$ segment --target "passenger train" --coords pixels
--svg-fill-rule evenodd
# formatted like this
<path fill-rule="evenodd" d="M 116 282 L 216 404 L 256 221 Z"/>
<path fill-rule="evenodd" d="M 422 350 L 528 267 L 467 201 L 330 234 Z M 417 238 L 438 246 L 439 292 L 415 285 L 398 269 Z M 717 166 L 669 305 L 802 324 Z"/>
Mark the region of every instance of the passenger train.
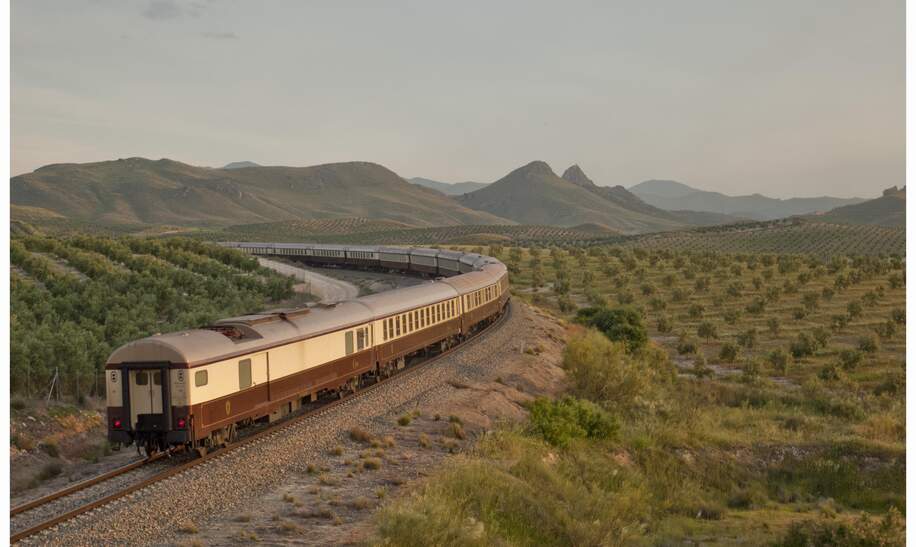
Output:
<path fill-rule="evenodd" d="M 126 344 L 113 352 L 106 364 L 108 440 L 123 444 L 135 443 L 149 454 L 175 446 L 185 446 L 203 454 L 234 440 L 239 429 L 258 421 L 274 421 L 319 398 L 330 395 L 342 396 L 355 391 L 365 382 L 386 377 L 404 367 L 412 357 L 444 351 L 501 316 L 510 300 L 507 268 L 497 259 L 477 254 L 431 249 L 304 244 L 228 243 L 224 245 L 258 255 L 282 255 L 311 264 L 401 272 L 434 278 L 423 284 L 357 298 L 328 306 L 259 313 L 226 319 L 195 329 L 151 336 Z"/>

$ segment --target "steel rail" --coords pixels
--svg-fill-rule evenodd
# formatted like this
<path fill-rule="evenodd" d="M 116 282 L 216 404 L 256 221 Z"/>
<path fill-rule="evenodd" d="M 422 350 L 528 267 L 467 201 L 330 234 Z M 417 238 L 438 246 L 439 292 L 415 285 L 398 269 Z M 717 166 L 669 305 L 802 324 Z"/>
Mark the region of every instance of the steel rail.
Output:
<path fill-rule="evenodd" d="M 168 455 L 170 452 L 161 452 L 148 457 L 109 471 L 79 482 L 66 488 L 45 496 L 40 497 L 17 506 L 10 509 L 10 518 L 49 503 L 61 498 L 90 487 L 96 484 L 103 482 L 154 462 Z"/>
<path fill-rule="evenodd" d="M 504 313 L 493 323 L 459 344 L 439 354 L 412 365 L 390 377 L 381 379 L 370 385 L 342 398 L 326 403 L 315 409 L 282 421 L 261 431 L 252 434 L 231 444 L 224 448 L 166 470 L 131 486 L 80 506 L 72 510 L 11 535 L 10 540 L 11 544 L 31 536 L 138 491 L 151 485 L 165 480 L 197 466 L 223 457 L 240 448 L 275 435 L 295 425 L 326 413 L 336 408 L 347 404 L 372 392 L 380 386 L 385 385 L 394 380 L 402 379 L 460 350 L 467 348 L 483 339 L 485 335 L 492 332 L 503 324 L 511 316 L 512 308 L 510 300 L 506 305 Z M 60 498 L 72 492 L 64 493 L 66 489 L 47 497 Z"/>

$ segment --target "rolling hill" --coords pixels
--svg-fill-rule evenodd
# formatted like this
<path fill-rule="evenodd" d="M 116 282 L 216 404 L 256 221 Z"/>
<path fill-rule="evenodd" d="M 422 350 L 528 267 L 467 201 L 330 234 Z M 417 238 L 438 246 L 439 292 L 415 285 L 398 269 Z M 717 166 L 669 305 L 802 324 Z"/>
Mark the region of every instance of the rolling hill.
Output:
<path fill-rule="evenodd" d="M 507 218 L 522 224 L 541 224 L 570 227 L 586 223 L 602 224 L 612 229 L 627 233 L 635 233 L 677 229 L 685 225 L 681 222 L 666 216 L 659 216 L 645 210 L 634 210 L 621 205 L 623 198 L 611 199 L 602 194 L 602 190 L 589 181 L 594 188 L 590 188 L 584 180 L 571 181 L 557 176 L 545 162 L 535 161 L 513 171 L 501 179 L 481 189 L 455 198 L 463 206 Z"/>
<path fill-rule="evenodd" d="M 433 180 L 420 177 L 415 177 L 406 180 L 411 183 L 438 191 L 446 195 L 455 196 L 476 191 L 489 185 L 486 183 L 470 182 L 448 183 Z"/>
<path fill-rule="evenodd" d="M 758 194 L 739 196 L 730 196 L 717 192 L 703 191 L 675 181 L 667 180 L 650 180 L 637 184 L 628 190 L 648 204 L 668 211 L 679 210 L 687 210 L 731 215 L 756 220 L 770 220 L 792 216 L 828 211 L 837 207 L 859 203 L 866 200 L 859 198 L 848 198 L 822 197 L 781 199 L 768 197 Z"/>
<path fill-rule="evenodd" d="M 226 225 L 291 220 L 354 217 L 391 220 L 414 226 L 435 226 L 465 224 L 509 224 L 513 222 L 486 212 L 469 209 L 435 191 L 411 184 L 381 165 L 364 162 L 335 163 L 308 167 L 249 167 L 230 169 L 214 169 L 197 167 L 166 159 L 131 158 L 95 163 L 50 165 L 11 179 L 11 204 L 42 209 L 74 220 L 113 224 Z"/>
<path fill-rule="evenodd" d="M 860 224 L 893 227 L 906 227 L 906 188 L 899 190 L 894 187 L 885 191 L 881 197 L 856 204 L 839 207 L 821 215 L 811 217 L 822 222 L 849 224 Z"/>
<path fill-rule="evenodd" d="M 590 179 L 578 165 L 573 165 L 563 173 L 561 177 L 626 209 L 693 226 L 707 226 L 732 223 L 747 220 L 740 217 L 730 215 L 698 211 L 681 210 L 667 211 L 648 204 L 622 186 L 599 186 Z"/>

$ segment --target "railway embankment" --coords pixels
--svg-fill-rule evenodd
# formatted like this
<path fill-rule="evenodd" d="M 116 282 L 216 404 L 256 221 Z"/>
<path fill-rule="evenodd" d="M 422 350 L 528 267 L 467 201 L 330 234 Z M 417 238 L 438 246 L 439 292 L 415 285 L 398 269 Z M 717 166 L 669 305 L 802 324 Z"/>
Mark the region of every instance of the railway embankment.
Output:
<path fill-rule="evenodd" d="M 123 544 L 223 544 L 251 542 L 319 544 L 360 542 L 370 531 L 368 524 L 372 511 L 391 497 L 405 494 L 415 482 L 436 469 L 445 459 L 469 446 L 474 439 L 498 423 L 525 418 L 524 401 L 562 389 L 561 354 L 565 331 L 557 322 L 533 308 L 517 303 L 510 318 L 472 344 L 320 416 L 293 426 L 285 435 L 236 451 L 59 526 L 53 534 L 36 536 L 35 542 L 68 545 Z"/>

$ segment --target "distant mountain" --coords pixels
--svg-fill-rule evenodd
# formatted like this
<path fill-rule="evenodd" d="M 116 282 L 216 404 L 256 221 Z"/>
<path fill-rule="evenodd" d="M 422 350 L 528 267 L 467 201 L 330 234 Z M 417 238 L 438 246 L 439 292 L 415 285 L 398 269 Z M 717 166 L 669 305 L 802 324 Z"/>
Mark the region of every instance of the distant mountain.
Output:
<path fill-rule="evenodd" d="M 545 162 L 535 161 L 513 171 L 501 179 L 481 189 L 455 198 L 457 202 L 469 208 L 487 212 L 525 224 L 545 224 L 568 227 L 589 223 L 604 225 L 611 229 L 627 233 L 636 233 L 676 229 L 683 226 L 682 222 L 663 216 L 658 216 L 643 210 L 633 210 L 621 205 L 622 197 L 605 196 L 603 190 L 597 187 L 579 170 L 567 171 L 574 182 L 557 176 Z"/>
<path fill-rule="evenodd" d="M 11 179 L 11 204 L 43 209 L 76 220 L 118 224 L 224 225 L 290 220 L 353 217 L 393 220 L 414 226 L 434 226 L 468 224 L 510 224 L 514 223 L 486 212 L 471 210 L 436 192 L 407 182 L 392 171 L 378 164 L 363 162 L 334 163 L 309 167 L 254 167 L 239 169 L 216 169 L 197 167 L 166 159 L 131 158 L 95 163 L 50 165 Z"/>
<path fill-rule="evenodd" d="M 239 161 L 237 162 L 232 162 L 225 165 L 222 169 L 235 169 L 253 167 L 262 167 L 258 164 L 250 161 Z"/>
<path fill-rule="evenodd" d="M 410 183 L 426 187 L 440 192 L 446 195 L 454 196 L 472 192 L 488 186 L 487 183 L 470 182 L 448 183 L 433 180 L 420 177 L 415 177 L 407 179 Z"/>
<path fill-rule="evenodd" d="M 906 227 L 906 191 L 905 187 L 899 191 L 896 186 L 884 191 L 881 197 L 856 204 L 839 207 L 821 215 L 811 217 L 822 222 L 826 222 L 846 224 L 858 224 L 877 225 L 891 227 Z"/>
<path fill-rule="evenodd" d="M 846 198 L 822 197 L 781 199 L 768 197 L 758 194 L 739 196 L 730 196 L 716 192 L 703 191 L 675 181 L 665 180 L 649 180 L 633 186 L 629 190 L 648 204 L 668 211 L 685 210 L 716 213 L 736 216 L 756 220 L 769 220 L 819 212 L 825 212 L 840 206 L 855 204 L 866 200 L 859 198 Z"/>

